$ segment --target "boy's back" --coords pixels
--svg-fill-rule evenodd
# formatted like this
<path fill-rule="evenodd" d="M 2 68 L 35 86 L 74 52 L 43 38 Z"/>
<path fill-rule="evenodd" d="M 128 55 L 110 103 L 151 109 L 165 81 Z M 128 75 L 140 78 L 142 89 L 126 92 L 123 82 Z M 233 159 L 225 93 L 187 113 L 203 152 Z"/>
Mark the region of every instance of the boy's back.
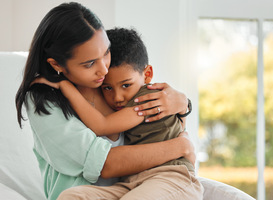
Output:
<path fill-rule="evenodd" d="M 158 142 L 168 140 L 177 137 L 182 131 L 182 127 L 180 121 L 176 115 L 171 115 L 160 120 L 152 122 L 147 123 L 143 122 L 137 126 L 125 132 L 125 144 L 131 145 L 136 144 L 142 144 Z M 163 165 L 186 165 L 189 171 L 194 171 L 194 167 L 187 159 L 183 158 L 178 158 L 180 159 L 169 161 Z M 148 93 L 157 92 L 157 90 L 149 90 L 145 84 L 139 91 L 127 104 L 126 107 L 131 107 L 137 105 L 134 101 L 135 98 L 143 95 Z"/>

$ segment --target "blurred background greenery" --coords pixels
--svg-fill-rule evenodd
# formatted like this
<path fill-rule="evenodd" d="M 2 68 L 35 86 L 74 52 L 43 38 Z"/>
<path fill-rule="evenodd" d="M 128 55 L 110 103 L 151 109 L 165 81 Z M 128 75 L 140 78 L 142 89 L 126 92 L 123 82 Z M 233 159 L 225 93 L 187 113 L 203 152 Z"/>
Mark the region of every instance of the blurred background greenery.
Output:
<path fill-rule="evenodd" d="M 198 24 L 199 30 L 199 75 L 198 79 L 199 85 L 199 113 L 200 119 L 199 136 L 201 144 L 200 165 L 199 174 L 204 177 L 212 178 L 234 186 L 242 190 L 256 198 L 257 178 L 256 142 L 257 100 L 257 21 L 230 20 L 216 19 L 200 19 Z M 264 71 L 265 123 L 266 127 L 265 140 L 265 147 L 266 153 L 265 158 L 267 170 L 265 170 L 266 184 L 266 198 L 272 200 L 273 196 L 272 190 L 273 186 L 273 104 L 272 96 L 273 80 L 273 22 L 269 21 L 264 24 Z"/>

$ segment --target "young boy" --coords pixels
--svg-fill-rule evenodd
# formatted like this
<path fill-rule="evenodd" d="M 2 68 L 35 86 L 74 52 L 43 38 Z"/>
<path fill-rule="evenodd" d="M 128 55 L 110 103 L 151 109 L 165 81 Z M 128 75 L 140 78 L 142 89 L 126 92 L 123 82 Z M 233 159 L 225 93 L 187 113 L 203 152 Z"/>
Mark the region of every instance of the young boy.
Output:
<path fill-rule="evenodd" d="M 111 62 L 109 70 L 101 87 L 104 97 L 113 110 L 119 110 L 125 107 L 131 107 L 139 104 L 133 101 L 135 98 L 148 93 L 156 92 L 156 90 L 149 90 L 146 85 L 151 82 L 153 75 L 153 70 L 151 65 L 148 65 L 148 56 L 146 48 L 140 37 L 135 30 L 131 30 L 122 28 L 114 29 L 106 31 L 111 44 Z M 180 119 L 175 114 L 154 122 L 148 123 L 144 122 L 125 132 L 124 136 L 125 138 L 125 144 L 133 145 L 157 142 L 170 139 L 178 136 L 183 130 L 182 126 L 185 124 L 185 118 L 181 125 Z M 174 160 L 164 164 L 167 165 L 185 165 L 188 169 L 190 171 L 194 172 L 194 167 L 189 161 L 184 158 L 179 158 L 181 159 Z M 161 108 L 157 107 L 159 113 Z"/>
<path fill-rule="evenodd" d="M 104 97 L 109 105 L 116 111 L 120 110 L 126 107 L 133 107 L 139 103 L 134 102 L 134 98 L 156 91 L 147 89 L 147 84 L 149 84 L 153 76 L 153 71 L 152 66 L 148 65 L 148 57 L 145 45 L 136 31 L 131 29 L 116 28 L 106 32 L 111 43 L 111 64 L 109 70 L 101 87 Z M 203 187 L 195 177 L 194 172 L 194 166 L 186 159 L 182 157 L 176 160 L 169 161 L 162 166 L 147 170 L 138 174 L 122 178 L 122 182 L 116 184 L 112 186 L 103 188 L 95 187 L 90 191 L 90 194 L 101 197 L 111 197 L 111 195 L 116 193 L 115 197 L 120 195 L 124 199 L 186 199 L 190 200 L 197 199 L 203 199 Z M 156 142 L 170 139 L 178 136 L 183 130 L 182 126 L 184 125 L 186 119 L 181 120 L 175 115 L 164 118 L 158 121 L 147 123 L 145 121 L 133 128 L 124 132 L 125 144 L 140 144 Z M 161 112 L 159 107 L 158 112 Z"/>

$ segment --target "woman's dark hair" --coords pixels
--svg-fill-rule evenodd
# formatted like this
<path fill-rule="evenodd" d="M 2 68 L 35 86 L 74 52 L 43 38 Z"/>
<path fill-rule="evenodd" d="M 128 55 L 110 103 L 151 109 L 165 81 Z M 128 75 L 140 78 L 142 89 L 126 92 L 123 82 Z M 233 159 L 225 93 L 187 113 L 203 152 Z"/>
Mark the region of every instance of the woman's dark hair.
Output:
<path fill-rule="evenodd" d="M 148 55 L 145 44 L 143 42 L 140 35 L 139 35 L 135 29 L 115 28 L 114 29 L 110 29 L 106 31 L 109 39 L 111 43 L 110 51 L 111 53 L 111 62 L 110 67 L 117 67 L 124 63 L 126 64 L 130 64 L 133 68 L 134 70 L 140 72 L 138 73 L 142 73 L 147 65 L 148 65 Z"/>
<path fill-rule="evenodd" d="M 66 63 L 68 59 L 72 58 L 74 48 L 88 40 L 92 37 L 95 31 L 104 28 L 99 18 L 87 8 L 78 3 L 73 2 L 69 3 L 64 3 L 50 10 L 46 16 L 42 20 L 35 33 L 30 47 L 29 54 L 27 59 L 22 82 L 17 92 L 16 97 L 17 119 L 21 128 L 22 124 L 21 120 L 24 119 L 22 115 L 22 107 L 24 103 L 27 107 L 26 96 L 28 92 L 29 92 L 35 106 L 35 111 L 39 114 L 50 114 L 50 112 L 45 108 L 49 101 L 59 106 L 62 110 L 66 118 L 75 114 L 68 101 L 59 90 L 52 89 L 51 87 L 41 84 L 35 84 L 30 87 L 31 84 L 38 75 L 42 76 L 52 82 L 57 82 L 65 78 L 61 75 L 57 75 L 56 71 L 51 66 L 47 61 L 48 58 L 54 58 L 62 67 L 66 67 Z"/>

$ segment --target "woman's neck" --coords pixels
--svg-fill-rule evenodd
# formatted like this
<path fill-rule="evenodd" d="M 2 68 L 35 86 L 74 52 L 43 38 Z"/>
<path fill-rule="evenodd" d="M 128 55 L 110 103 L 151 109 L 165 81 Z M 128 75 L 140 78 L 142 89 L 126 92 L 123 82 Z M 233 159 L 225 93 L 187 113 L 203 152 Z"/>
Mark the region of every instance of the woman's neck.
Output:
<path fill-rule="evenodd" d="M 99 111 L 105 116 L 106 116 L 114 112 L 109 106 L 106 102 L 101 92 L 100 88 L 95 88 L 81 87 L 77 87 L 77 88 L 79 91 L 87 101 L 91 104 Z M 115 141 L 119 138 L 119 134 L 115 134 L 107 137 L 113 141 Z"/>
<path fill-rule="evenodd" d="M 96 88 L 81 87 L 77 87 L 77 88 L 84 98 L 88 101 L 93 101 L 95 96 L 99 95 L 98 94 L 98 90 L 100 89 Z"/>

